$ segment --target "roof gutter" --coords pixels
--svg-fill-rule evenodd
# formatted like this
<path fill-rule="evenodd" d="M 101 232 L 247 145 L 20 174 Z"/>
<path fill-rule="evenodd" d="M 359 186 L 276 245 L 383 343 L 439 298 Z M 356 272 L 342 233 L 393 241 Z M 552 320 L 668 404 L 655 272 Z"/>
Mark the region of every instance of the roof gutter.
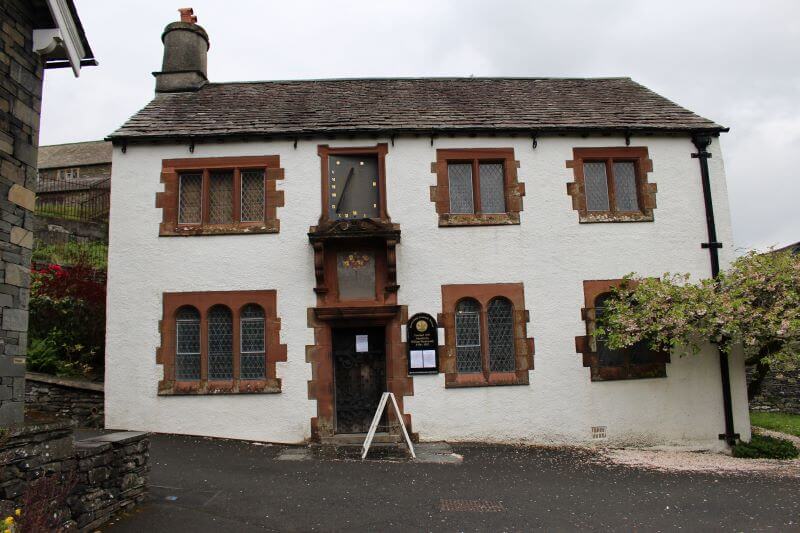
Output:
<path fill-rule="evenodd" d="M 720 271 L 719 256 L 718 251 L 723 245 L 717 239 L 709 172 L 708 159 L 713 156 L 706 150 L 711 143 L 711 137 L 707 135 L 694 135 L 692 140 L 698 151 L 690 156 L 699 160 L 705 208 L 708 242 L 701 243 L 702 248 L 708 249 L 709 253 L 711 272 L 713 278 L 717 278 Z M 719 435 L 719 439 L 724 441 L 731 446 L 735 444 L 740 435 L 735 432 L 733 419 L 731 386 L 730 379 L 729 359 L 728 355 L 717 348 L 720 367 L 724 414 L 725 432 Z"/>
<path fill-rule="evenodd" d="M 307 130 L 272 132 L 227 132 L 196 134 L 158 134 L 154 135 L 138 134 L 112 133 L 103 139 L 117 144 L 140 142 L 194 142 L 226 140 L 256 140 L 284 139 L 294 140 L 298 139 L 375 136 L 389 137 L 404 135 L 422 137 L 450 136 L 507 135 L 514 137 L 566 136 L 613 135 L 625 136 L 627 142 L 633 136 L 682 135 L 704 135 L 712 137 L 730 131 L 727 127 L 717 126 L 705 128 L 667 128 L 601 127 L 569 128 L 544 126 L 537 128 L 500 128 L 496 127 L 478 128 L 440 128 L 430 129 L 409 128 L 341 130 Z"/>

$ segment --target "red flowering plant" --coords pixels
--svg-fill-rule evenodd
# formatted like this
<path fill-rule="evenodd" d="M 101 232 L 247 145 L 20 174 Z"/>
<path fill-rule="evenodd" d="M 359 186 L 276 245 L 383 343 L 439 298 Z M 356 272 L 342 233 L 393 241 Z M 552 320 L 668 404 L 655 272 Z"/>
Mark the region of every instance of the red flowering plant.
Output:
<path fill-rule="evenodd" d="M 79 262 L 73 266 L 65 267 L 51 264 L 39 269 L 32 270 L 28 362 L 28 367 L 32 370 L 61 375 L 94 377 L 102 371 L 105 339 L 105 275 L 84 262 Z"/>

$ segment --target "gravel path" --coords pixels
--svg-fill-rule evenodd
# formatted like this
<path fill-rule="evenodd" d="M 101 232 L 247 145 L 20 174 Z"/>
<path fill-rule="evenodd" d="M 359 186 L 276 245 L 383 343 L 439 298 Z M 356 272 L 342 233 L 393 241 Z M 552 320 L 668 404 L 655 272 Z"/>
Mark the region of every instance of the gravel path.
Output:
<path fill-rule="evenodd" d="M 598 454 L 599 461 L 614 464 L 638 468 L 650 469 L 662 472 L 700 472 L 704 473 L 736 475 L 759 473 L 770 475 L 794 477 L 800 478 L 800 459 L 788 460 L 756 459 L 737 458 L 723 453 L 679 451 L 660 451 L 636 449 L 607 449 Z M 791 435 L 759 428 L 753 428 L 756 433 L 790 440 L 800 449 L 800 438 Z"/>

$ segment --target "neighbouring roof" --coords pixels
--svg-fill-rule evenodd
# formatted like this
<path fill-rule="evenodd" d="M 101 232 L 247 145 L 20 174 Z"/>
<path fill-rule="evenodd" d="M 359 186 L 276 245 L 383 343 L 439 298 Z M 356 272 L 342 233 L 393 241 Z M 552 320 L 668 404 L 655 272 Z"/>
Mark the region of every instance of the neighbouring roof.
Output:
<path fill-rule="evenodd" d="M 680 106 L 628 78 L 397 78 L 209 83 L 195 92 L 161 93 L 111 135 L 109 139 L 156 139 L 233 136 L 295 136 L 344 133 L 410 133 L 547 132 L 588 131 L 674 132 L 685 131 L 718 133 L 727 129 Z"/>
<path fill-rule="evenodd" d="M 90 141 L 74 143 L 40 146 L 38 154 L 38 169 L 62 168 L 111 163 L 112 159 L 112 143 L 105 141 Z"/>

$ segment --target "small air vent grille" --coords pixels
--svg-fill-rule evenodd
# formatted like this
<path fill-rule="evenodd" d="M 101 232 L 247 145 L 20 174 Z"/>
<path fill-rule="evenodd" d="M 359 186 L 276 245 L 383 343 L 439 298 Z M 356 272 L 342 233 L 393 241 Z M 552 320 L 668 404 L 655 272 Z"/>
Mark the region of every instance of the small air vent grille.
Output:
<path fill-rule="evenodd" d="M 592 439 L 605 439 L 607 436 L 607 426 L 592 426 L 591 431 Z"/>

